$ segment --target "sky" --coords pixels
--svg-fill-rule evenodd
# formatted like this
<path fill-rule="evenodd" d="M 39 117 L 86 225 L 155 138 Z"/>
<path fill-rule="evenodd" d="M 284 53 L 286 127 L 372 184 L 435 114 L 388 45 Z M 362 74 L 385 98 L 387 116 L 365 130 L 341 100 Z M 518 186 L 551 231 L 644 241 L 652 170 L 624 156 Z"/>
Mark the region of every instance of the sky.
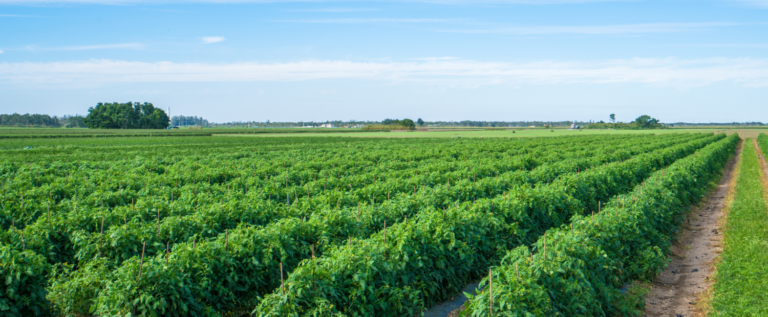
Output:
<path fill-rule="evenodd" d="M 645 113 L 666 122 L 768 122 L 768 0 L 494 0 L 352 1 L 166 0 L 0 0 L 0 113 L 84 114 L 99 102 L 150 102 L 177 115 L 200 116 L 214 122 L 269 121 L 382 120 L 386 118 L 422 118 L 426 121 L 608 120 L 609 114 L 626 123 Z"/>

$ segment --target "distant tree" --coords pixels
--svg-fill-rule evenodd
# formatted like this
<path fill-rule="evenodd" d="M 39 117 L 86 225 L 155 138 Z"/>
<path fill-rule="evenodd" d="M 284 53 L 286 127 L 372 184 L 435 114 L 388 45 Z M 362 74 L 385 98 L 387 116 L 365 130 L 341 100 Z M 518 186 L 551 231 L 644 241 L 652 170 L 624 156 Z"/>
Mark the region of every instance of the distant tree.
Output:
<path fill-rule="evenodd" d="M 660 127 L 659 120 L 651 117 L 647 115 L 642 115 L 637 118 L 636 118 L 634 123 L 638 126 L 636 127 L 642 129 L 647 129 L 656 128 Z"/>
<path fill-rule="evenodd" d="M 615 114 L 610 114 L 610 116 L 609 116 L 611 121 L 615 123 Z"/>
<path fill-rule="evenodd" d="M 53 127 L 58 127 L 62 125 L 59 118 L 41 114 L 25 114 L 23 115 L 16 113 L 12 114 L 4 114 L 0 115 L 0 126 L 30 126 Z"/>
<path fill-rule="evenodd" d="M 132 103 L 134 102 L 120 103 L 115 102 L 113 103 L 99 103 L 95 106 L 88 109 L 89 113 L 82 122 L 89 128 L 114 129 L 164 129 L 168 127 L 170 123 L 170 119 L 163 109 L 156 108 L 150 103 Z"/>
<path fill-rule="evenodd" d="M 426 123 L 420 118 L 417 118 L 419 119 L 415 122 L 420 126 L 422 126 Z"/>
<path fill-rule="evenodd" d="M 402 121 L 401 119 L 400 125 L 410 128 L 415 128 L 415 124 L 413 120 L 409 119 L 403 119 Z"/>

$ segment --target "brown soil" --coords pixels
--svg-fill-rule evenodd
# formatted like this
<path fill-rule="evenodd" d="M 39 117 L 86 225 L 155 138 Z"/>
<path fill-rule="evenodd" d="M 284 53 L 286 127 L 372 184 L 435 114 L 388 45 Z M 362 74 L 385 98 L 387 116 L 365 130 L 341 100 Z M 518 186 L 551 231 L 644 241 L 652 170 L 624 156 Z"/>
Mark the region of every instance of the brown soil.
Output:
<path fill-rule="evenodd" d="M 768 188 L 768 164 L 765 159 L 759 147 L 756 139 L 753 139 L 753 144 L 757 151 L 759 157 L 763 172 L 763 176 L 762 180 L 764 188 Z M 766 195 L 766 202 L 768 202 L 768 191 L 764 191 L 764 195 Z"/>
<path fill-rule="evenodd" d="M 744 141 L 738 147 L 735 156 L 728 162 L 723 175 L 716 189 L 697 207 L 692 210 L 687 221 L 681 228 L 677 241 L 672 248 L 671 263 L 653 282 L 652 290 L 646 296 L 646 316 L 686 316 L 700 316 L 702 306 L 697 304 L 711 285 L 710 277 L 715 269 L 714 264 L 718 255 L 722 250 L 721 241 L 723 237 L 720 227 L 722 223 L 721 218 L 726 214 L 735 193 L 736 180 L 738 175 L 739 157 Z"/>

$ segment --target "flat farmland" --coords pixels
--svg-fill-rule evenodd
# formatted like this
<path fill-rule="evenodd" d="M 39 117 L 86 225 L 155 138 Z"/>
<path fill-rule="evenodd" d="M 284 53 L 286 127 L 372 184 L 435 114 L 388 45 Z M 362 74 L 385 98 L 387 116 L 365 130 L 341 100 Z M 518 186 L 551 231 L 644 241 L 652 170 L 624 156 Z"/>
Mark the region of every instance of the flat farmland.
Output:
<path fill-rule="evenodd" d="M 0 300 L 21 315 L 119 316 L 243 316 L 414 316 L 456 295 L 469 283 L 486 277 L 493 267 L 496 309 L 537 308 L 531 312 L 567 314 L 605 309 L 622 309 L 611 306 L 621 284 L 655 272 L 667 247 L 665 243 L 683 209 L 699 199 L 737 145 L 739 136 L 712 133 L 600 134 L 555 130 L 553 137 L 523 138 L 377 138 L 301 137 L 285 138 L 217 137 L 119 137 L 99 139 L 13 139 L 0 141 L 2 194 L 0 256 L 8 279 Z M 482 293 L 467 303 L 470 313 L 485 316 L 488 293 Z M 587 306 L 562 301 L 578 292 Z M 583 276 L 580 280 L 558 275 L 562 272 Z M 563 267 L 563 261 L 573 261 L 581 266 Z M 521 291 L 530 297 L 504 297 Z M 629 233 L 618 224 L 639 229 Z M 509 131 L 482 131 L 515 135 Z M 537 280 L 552 274 L 545 284 Z"/>

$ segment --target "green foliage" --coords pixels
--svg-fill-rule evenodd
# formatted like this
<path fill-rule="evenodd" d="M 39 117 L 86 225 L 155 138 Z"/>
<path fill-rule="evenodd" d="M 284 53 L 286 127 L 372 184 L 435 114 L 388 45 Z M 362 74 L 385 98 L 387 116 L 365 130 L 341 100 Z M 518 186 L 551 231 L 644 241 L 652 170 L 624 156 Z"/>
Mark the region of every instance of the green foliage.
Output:
<path fill-rule="evenodd" d="M 710 145 L 656 173 L 627 196 L 622 195 L 611 200 L 603 211 L 595 215 L 575 216 L 572 221 L 573 227 L 562 227 L 550 230 L 531 247 L 536 253 L 531 258 L 529 246 L 522 246 L 507 253 L 499 266 L 493 268 L 493 290 L 494 314 L 516 316 L 544 315 L 551 316 L 596 316 L 631 315 L 635 309 L 620 299 L 619 287 L 630 281 L 652 279 L 666 264 L 666 255 L 669 251 L 671 238 L 676 234 L 679 222 L 687 207 L 699 200 L 710 188 L 710 181 L 716 178 L 740 141 L 737 134 Z M 490 293 L 484 290 L 468 302 L 464 316 L 487 316 L 490 309 Z M 487 285 L 487 277 L 480 284 Z"/>
<path fill-rule="evenodd" d="M 735 198 L 728 214 L 724 232 L 725 236 L 715 279 L 711 316 L 760 316 L 768 314 L 768 272 L 765 267 L 768 261 L 768 212 L 764 198 L 765 189 L 761 181 L 762 177 L 760 159 L 752 144 L 751 139 L 747 139 L 743 146 L 741 166 L 737 181 Z M 758 138 L 760 149 L 765 153 L 768 148 L 768 136 L 760 134 Z"/>
<path fill-rule="evenodd" d="M 0 285 L 0 316 L 41 316 L 48 315 L 49 306 L 46 297 L 46 276 L 51 266 L 46 262 L 45 258 L 29 250 L 21 251 L 5 244 L 0 244 L 0 277 L 2 281 Z"/>
<path fill-rule="evenodd" d="M 616 123 L 613 113 L 611 119 L 614 122 L 608 123 L 602 122 L 588 124 L 586 127 L 588 129 L 630 129 L 634 130 L 641 129 L 662 129 L 667 127 L 660 123 L 658 119 L 653 118 L 647 115 L 643 115 L 637 118 L 633 121 L 629 123 L 625 123 L 621 122 Z"/>
<path fill-rule="evenodd" d="M 88 109 L 89 115 L 84 119 L 84 123 L 88 128 L 96 129 L 166 129 L 169 125 L 170 119 L 163 109 L 156 108 L 150 103 L 146 102 L 142 104 L 137 102 L 118 103 L 99 103 L 95 106 Z"/>
<path fill-rule="evenodd" d="M 64 127 L 69 128 L 86 127 L 83 123 L 84 117 L 78 115 L 76 116 L 66 116 L 60 117 L 38 114 L 27 114 L 21 115 L 17 113 L 12 114 L 0 114 L 0 126 L 12 126 L 35 127 Z"/>
<path fill-rule="evenodd" d="M 374 140 L 347 138 L 122 138 L 106 140 L 6 140 L 0 147 L 0 205 L 0 242 L 16 251 L 33 252 L 55 270 L 40 275 L 42 287 L 48 282 L 47 297 L 61 315 L 124 315 L 134 310 L 143 315 L 207 315 L 248 313 L 266 297 L 272 304 L 279 286 L 279 263 L 283 263 L 286 280 L 311 281 L 312 273 L 306 271 L 314 244 L 317 262 L 326 265 L 327 273 L 345 284 L 354 280 L 352 269 L 337 270 L 333 263 L 355 263 L 354 269 L 374 269 L 361 280 L 371 287 L 360 290 L 352 284 L 339 288 L 331 283 L 321 293 L 291 294 L 313 301 L 295 306 L 303 312 L 324 315 L 345 313 L 338 307 L 355 311 L 374 300 L 391 306 L 369 308 L 377 314 L 398 314 L 392 307 L 414 312 L 456 293 L 468 279 L 479 277 L 509 249 L 531 243 L 547 229 L 566 223 L 571 216 L 597 209 L 598 202 L 632 188 L 650 173 L 723 136 L 672 134 L 661 136 L 596 136 L 525 139 L 457 140 L 446 139 Z M 397 260 L 418 258 L 422 260 L 400 267 Z M 369 298 L 344 297 L 350 289 Z M 33 144 L 34 150 L 18 150 L 20 144 Z M 339 298 L 325 297 L 333 286 Z M 382 246 L 385 220 L 388 244 Z M 145 241 L 144 264 L 139 263 Z M 141 265 L 142 281 L 137 280 Z"/>
<path fill-rule="evenodd" d="M 413 120 L 409 119 L 401 119 L 403 120 L 395 119 L 384 119 L 381 125 L 368 125 L 363 128 L 363 130 L 412 130 L 416 128 L 416 124 Z M 421 125 L 423 124 L 423 120 L 420 124 Z"/>
<path fill-rule="evenodd" d="M 367 239 L 354 241 L 348 246 L 343 244 L 329 251 L 317 260 L 305 262 L 291 274 L 286 283 L 286 296 L 279 290 L 266 297 L 254 312 L 260 316 L 298 316 L 317 309 L 319 304 L 328 306 L 331 312 L 362 316 L 392 316 L 411 315 L 451 297 L 470 281 L 482 275 L 501 251 L 530 243 L 547 229 L 564 224 L 568 218 L 580 214 L 585 206 L 597 209 L 598 200 L 631 189 L 658 168 L 686 156 L 705 145 L 723 137 L 715 136 L 652 153 L 642 155 L 624 162 L 605 165 L 586 172 L 567 175 L 548 185 L 518 188 L 505 195 L 464 204 L 445 210 L 445 217 L 440 209 L 424 210 L 415 215 L 411 223 L 400 222 L 388 229 L 386 241 L 382 231 Z"/>

